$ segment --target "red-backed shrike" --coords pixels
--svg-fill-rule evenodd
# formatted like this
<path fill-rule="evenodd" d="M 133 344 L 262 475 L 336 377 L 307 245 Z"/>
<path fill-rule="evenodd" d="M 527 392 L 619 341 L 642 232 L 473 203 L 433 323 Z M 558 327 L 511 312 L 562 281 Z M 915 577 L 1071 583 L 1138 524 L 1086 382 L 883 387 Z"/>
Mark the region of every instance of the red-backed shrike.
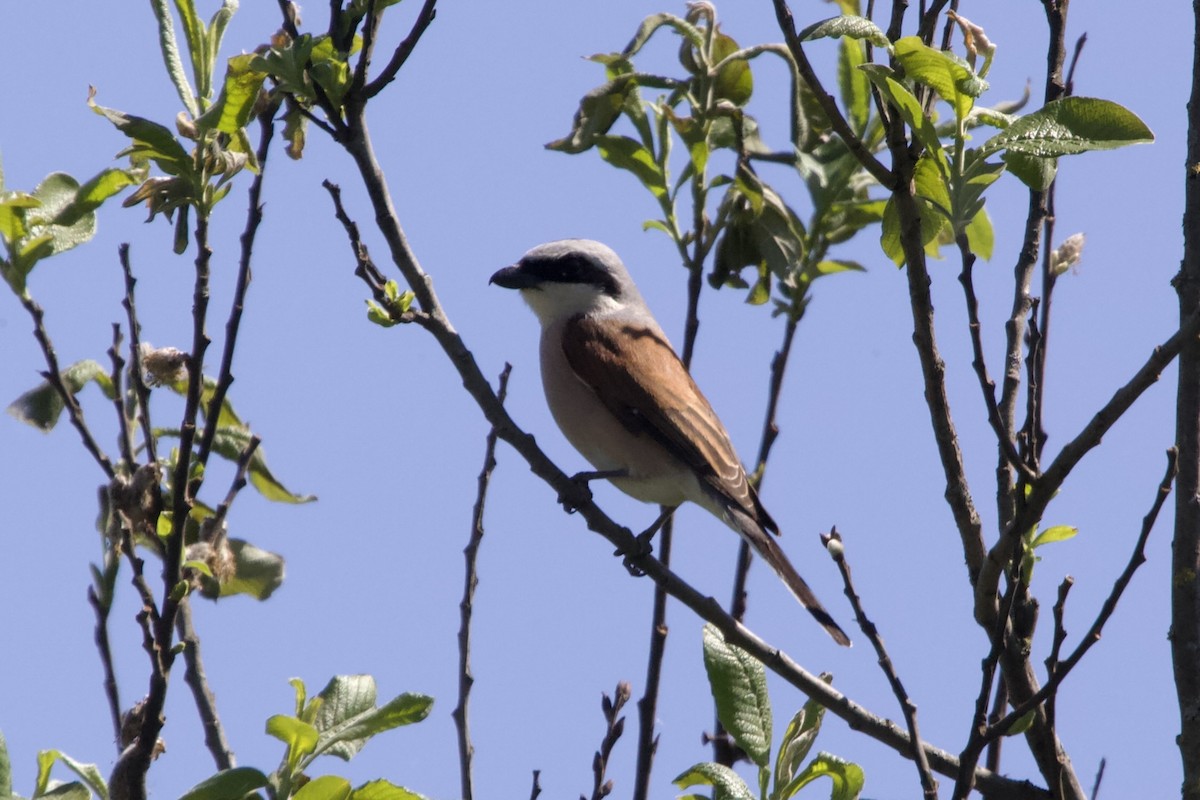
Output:
<path fill-rule="evenodd" d="M 636 499 L 673 509 L 688 500 L 704 507 L 741 535 L 774 570 L 803 605 L 839 644 L 848 646 L 851 641 L 823 607 L 771 536 L 780 532 L 754 490 L 720 420 L 672 348 L 615 251 L 591 240 L 563 240 L 534 247 L 516 264 L 496 272 L 490 281 L 504 288 L 519 290 L 541 322 L 540 360 L 543 385 L 549 408 L 566 438 L 598 471 L 618 488 Z"/>

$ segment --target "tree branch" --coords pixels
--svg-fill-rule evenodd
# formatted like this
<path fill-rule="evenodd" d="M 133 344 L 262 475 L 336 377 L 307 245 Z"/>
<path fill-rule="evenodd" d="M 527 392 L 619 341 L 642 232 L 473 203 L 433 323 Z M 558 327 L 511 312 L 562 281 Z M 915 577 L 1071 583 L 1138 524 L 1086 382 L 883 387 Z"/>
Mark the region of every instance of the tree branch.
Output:
<path fill-rule="evenodd" d="M 828 535 L 822 534 L 822 541 L 831 554 L 842 576 L 844 591 L 852 606 L 858 625 L 875 649 L 879 664 L 900 707 L 905 720 L 912 749 L 909 755 L 917 769 L 923 795 L 928 800 L 936 800 L 938 793 L 938 783 L 932 773 L 919 732 L 916 705 L 907 693 L 896 671 L 877 627 L 868 617 L 853 583 L 849 564 L 845 557 L 842 538 L 834 527 Z"/>
<path fill-rule="evenodd" d="M 493 427 L 486 436 L 484 463 L 477 480 L 478 485 L 476 500 L 473 510 L 471 532 L 468 543 L 464 549 L 465 571 L 463 596 L 460 605 L 461 622 L 458 635 L 459 653 L 459 685 L 458 704 L 452 713 L 457 733 L 459 752 L 461 795 L 464 800 L 474 800 L 473 762 L 474 749 L 469 730 L 469 708 L 470 692 L 474 682 L 470 661 L 471 629 L 474 594 L 478 583 L 477 564 L 478 551 L 484 536 L 483 520 L 485 503 L 492 473 L 496 465 L 495 450 L 497 439 L 496 431 Z M 511 365 L 506 363 L 499 377 L 497 399 L 501 405 L 505 402 Z"/>

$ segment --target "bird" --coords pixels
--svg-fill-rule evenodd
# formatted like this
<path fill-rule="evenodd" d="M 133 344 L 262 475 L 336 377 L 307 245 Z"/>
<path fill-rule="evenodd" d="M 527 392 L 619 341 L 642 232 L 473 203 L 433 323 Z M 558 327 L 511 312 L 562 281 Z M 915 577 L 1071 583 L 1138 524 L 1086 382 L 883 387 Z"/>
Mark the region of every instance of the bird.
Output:
<path fill-rule="evenodd" d="M 644 535 L 650 535 L 682 503 L 689 500 L 713 514 L 747 541 L 837 643 L 850 647 L 850 639 L 826 610 L 774 540 L 780 531 L 748 479 L 724 426 L 667 339 L 619 256 L 608 245 L 588 239 L 565 239 L 534 246 L 515 263 L 492 274 L 489 283 L 519 291 L 540 322 L 540 368 L 545 398 L 555 421 L 570 444 L 597 470 L 578 477 L 606 478 L 625 493 L 641 501 L 662 506 L 665 511 Z"/>

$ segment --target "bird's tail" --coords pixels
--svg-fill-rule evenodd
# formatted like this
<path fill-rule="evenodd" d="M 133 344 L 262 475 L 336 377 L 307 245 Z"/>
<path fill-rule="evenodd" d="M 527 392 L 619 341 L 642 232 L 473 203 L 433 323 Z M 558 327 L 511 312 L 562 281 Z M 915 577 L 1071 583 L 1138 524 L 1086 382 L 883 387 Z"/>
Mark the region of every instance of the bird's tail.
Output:
<path fill-rule="evenodd" d="M 838 644 L 849 647 L 852 643 L 847 635 L 820 603 L 813 592 L 796 570 L 768 532 L 748 515 L 738 510 L 727 512 L 734 527 L 781 579 L 797 599 Z"/>

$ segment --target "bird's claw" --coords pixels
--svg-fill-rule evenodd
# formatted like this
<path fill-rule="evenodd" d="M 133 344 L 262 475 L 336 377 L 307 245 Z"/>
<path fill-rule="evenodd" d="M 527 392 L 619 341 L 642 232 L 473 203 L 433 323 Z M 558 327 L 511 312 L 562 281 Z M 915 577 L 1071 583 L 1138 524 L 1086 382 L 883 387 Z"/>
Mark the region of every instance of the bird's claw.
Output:
<path fill-rule="evenodd" d="M 614 551 L 614 555 L 623 556 L 623 565 L 633 577 L 641 577 L 645 575 L 645 571 L 634 562 L 652 554 L 653 550 L 651 540 L 655 531 L 651 529 L 635 536 L 630 547 L 621 547 Z"/>
<path fill-rule="evenodd" d="M 583 496 L 583 502 L 591 502 L 593 495 L 588 485 L 593 473 L 581 472 L 571 476 L 570 480 L 574 485 L 579 495 Z M 567 493 L 560 493 L 557 499 L 567 513 L 572 514 L 576 513 L 582 504 L 578 502 L 579 497 L 569 497 Z"/>

